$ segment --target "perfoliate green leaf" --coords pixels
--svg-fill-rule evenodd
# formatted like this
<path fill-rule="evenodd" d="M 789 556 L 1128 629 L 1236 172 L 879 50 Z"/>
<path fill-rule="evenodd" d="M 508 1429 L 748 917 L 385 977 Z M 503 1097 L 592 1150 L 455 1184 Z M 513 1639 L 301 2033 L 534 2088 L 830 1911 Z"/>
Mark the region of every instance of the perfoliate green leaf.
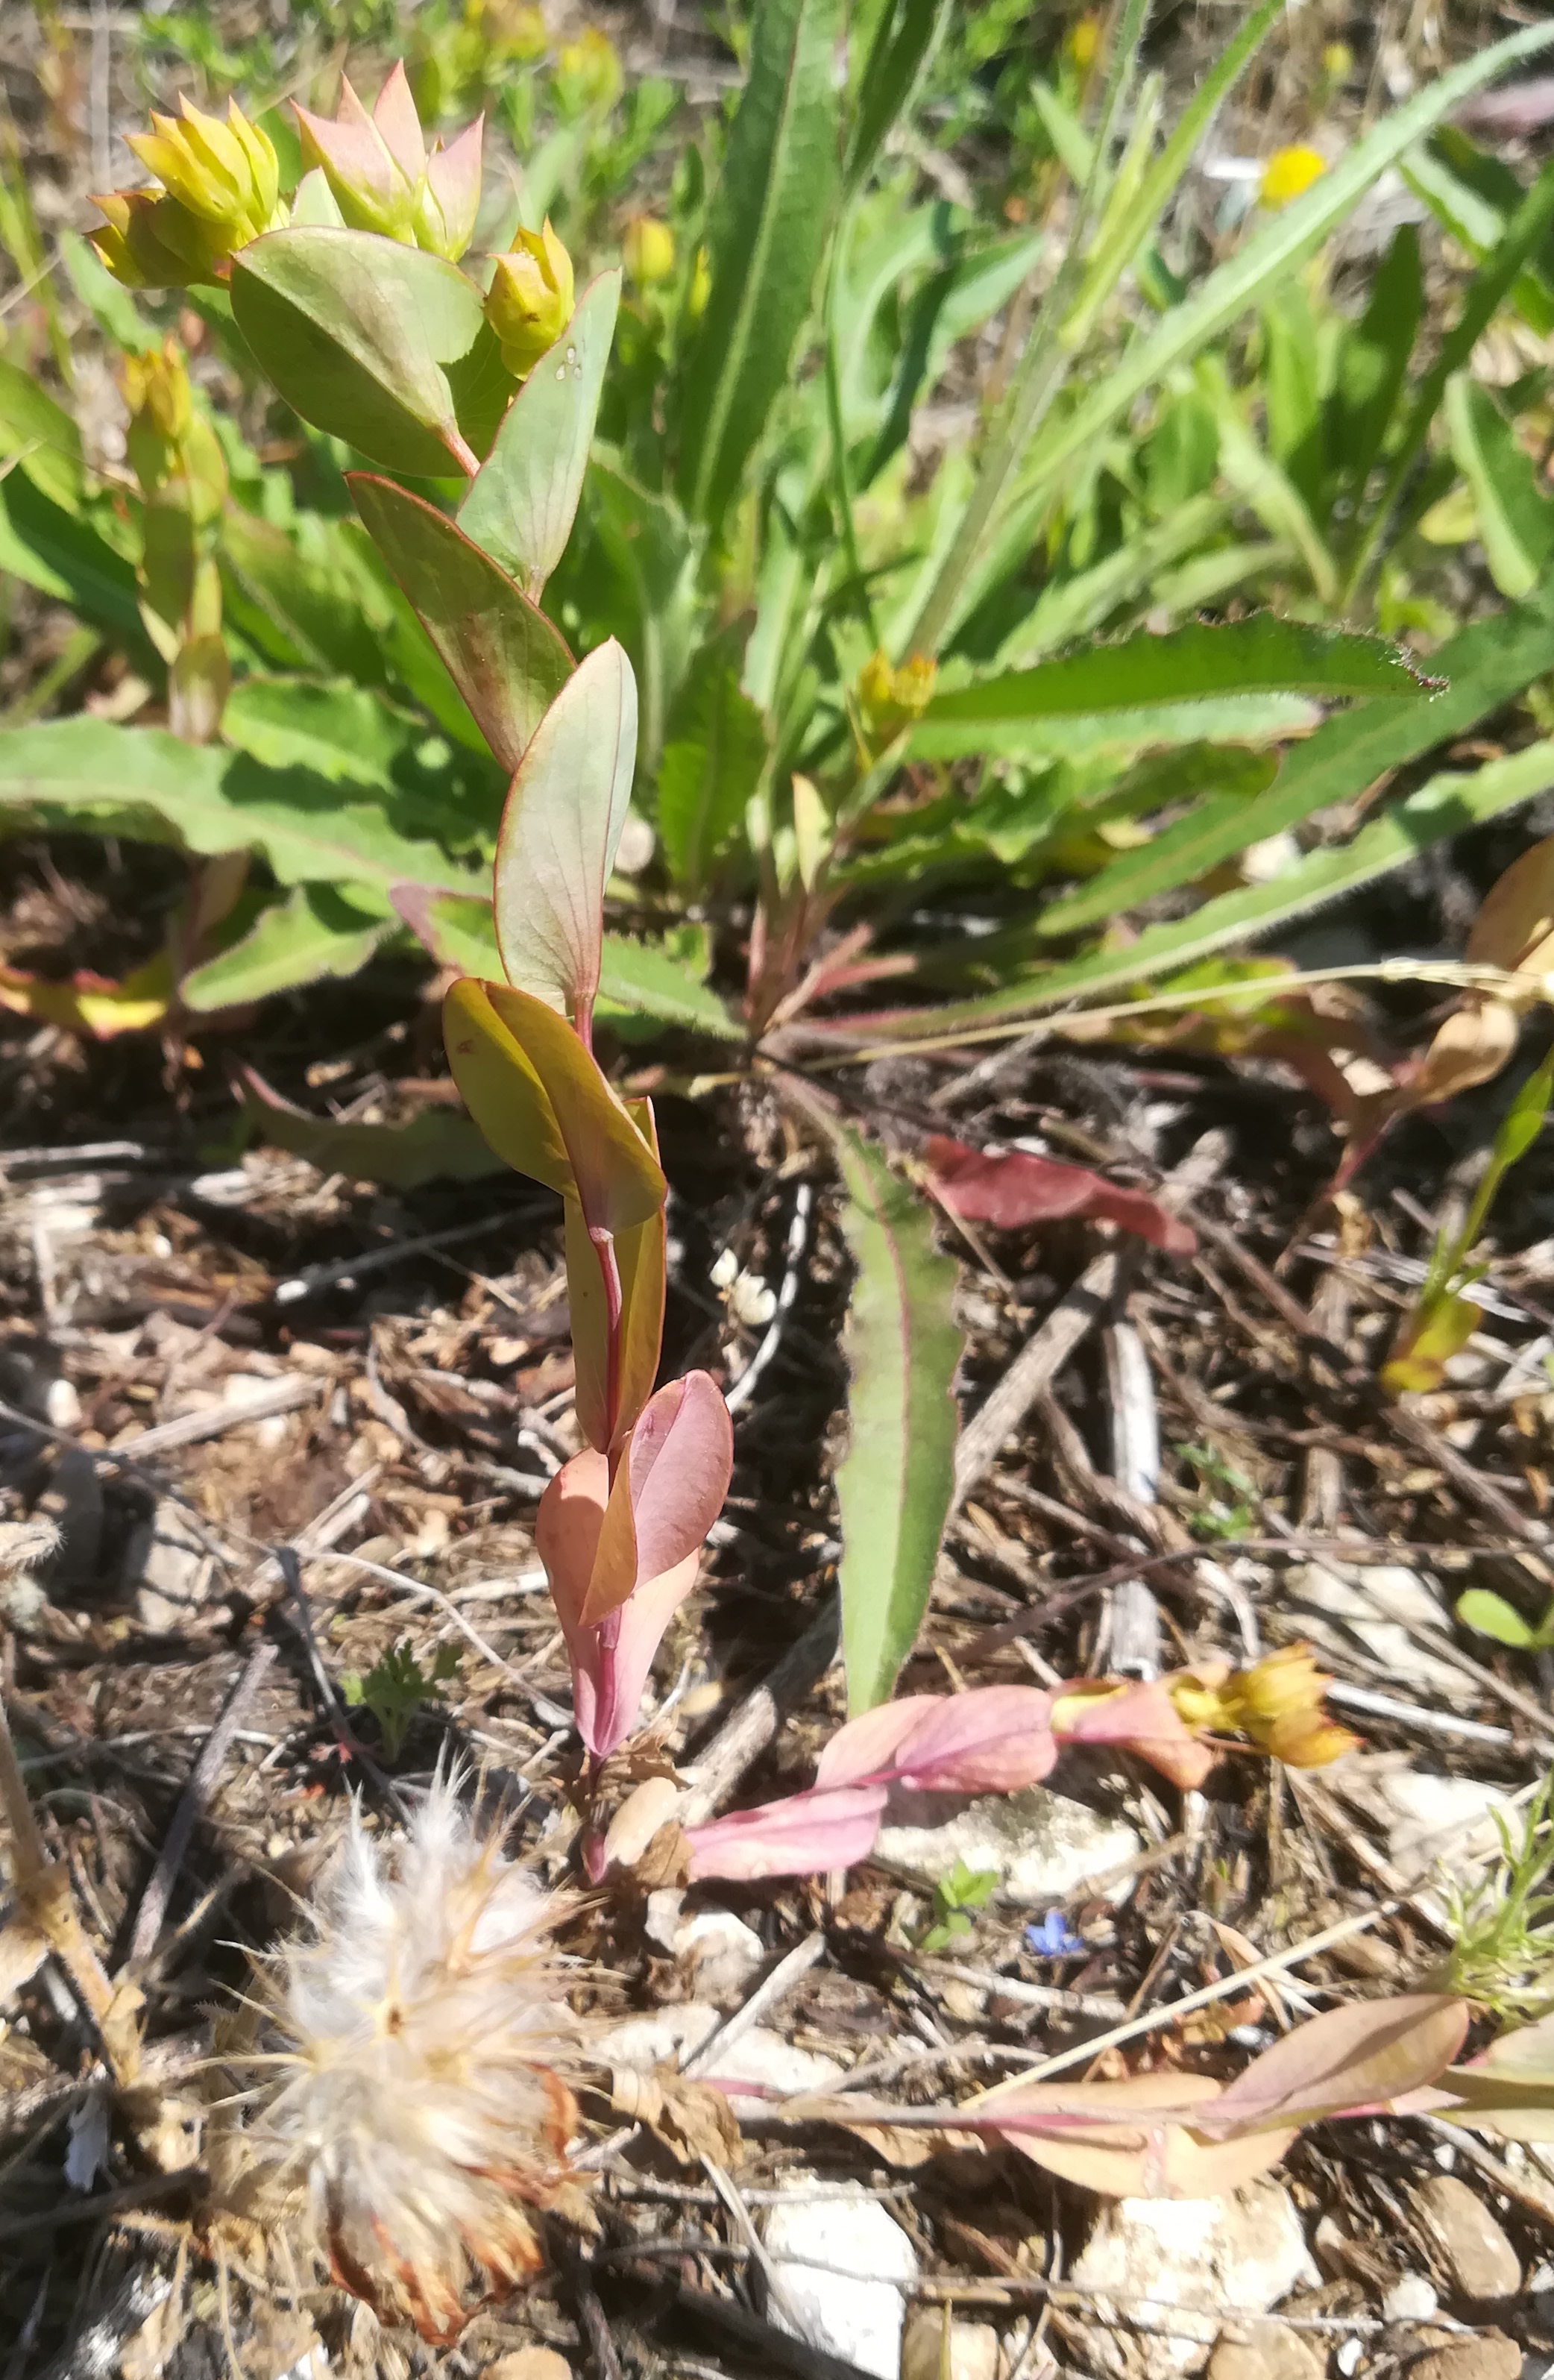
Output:
<path fill-rule="evenodd" d="M 687 510 L 696 519 L 715 525 L 731 499 L 775 398 L 785 383 L 795 343 L 807 314 L 838 184 L 838 130 L 833 60 L 841 17 L 837 0 L 767 0 L 754 18 L 752 55 L 710 224 L 711 288 L 699 331 L 680 369 L 679 487 Z"/>
<path fill-rule="evenodd" d="M 563 337 L 536 363 L 503 421 L 490 454 L 458 511 L 459 527 L 531 595 L 536 596 L 562 557 L 577 514 L 614 328 L 621 278 L 618 270 L 602 273 L 584 292 Z"/>
<path fill-rule="evenodd" d="M 842 1221 L 857 1269 L 843 1341 L 850 1373 L 849 1446 L 835 1475 L 844 1547 L 840 1576 L 849 1716 L 887 1701 L 926 1610 L 953 1482 L 953 1452 L 958 1423 L 952 1384 L 964 1342 L 951 1313 L 956 1267 L 933 1248 L 931 1212 L 920 1196 L 896 1179 L 880 1155 L 844 1125 L 827 1123 L 847 1193 Z"/>
<path fill-rule="evenodd" d="M 392 470 L 434 479 L 460 467 L 461 448 L 486 452 L 514 383 L 503 370 L 496 340 L 485 323 L 480 289 L 452 264 L 429 252 L 358 230 L 304 226 L 271 233 L 243 249 L 232 263 L 231 301 L 236 321 L 267 377 L 301 417 Z"/>
<path fill-rule="evenodd" d="M 472 1115 L 492 1148 L 517 1171 L 579 1204 L 588 1231 L 616 1235 L 649 1220 L 665 1199 L 664 1177 L 637 1127 L 570 1026 L 542 1001 L 514 988 L 466 978 L 452 986 L 444 1008 L 444 1034 L 452 1071 Z"/>
<path fill-rule="evenodd" d="M 443 513 L 389 480 L 365 474 L 350 474 L 348 482 L 366 528 L 402 588 L 496 758 L 509 771 L 516 770 L 540 720 L 571 674 L 571 656 L 555 627 L 506 573 Z"/>
<path fill-rule="evenodd" d="M 588 655 L 563 686 L 536 727 L 514 777 L 497 839 L 492 910 L 498 944 L 508 981 L 568 1015 L 587 1015 L 598 987 L 604 891 L 620 839 L 635 771 L 637 723 L 636 682 L 623 648 L 612 638 Z"/>

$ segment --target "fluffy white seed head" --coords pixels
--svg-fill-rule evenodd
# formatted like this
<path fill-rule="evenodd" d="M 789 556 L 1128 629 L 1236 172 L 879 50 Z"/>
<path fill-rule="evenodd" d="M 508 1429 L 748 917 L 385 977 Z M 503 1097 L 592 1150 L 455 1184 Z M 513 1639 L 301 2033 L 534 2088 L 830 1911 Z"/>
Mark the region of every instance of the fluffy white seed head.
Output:
<path fill-rule="evenodd" d="M 431 2343 L 448 2344 L 478 2307 L 538 2268 L 541 2252 L 528 2209 L 553 2206 L 569 2187 L 566 2144 L 576 2123 L 571 2094 L 556 2070 L 577 2056 L 575 2022 L 562 1999 L 552 1935 L 565 1906 L 504 1856 L 498 1840 L 475 1828 L 450 1777 L 434 1784 L 400 1842 L 381 1847 L 354 1816 L 346 1841 L 322 1883 L 310 1933 L 283 1949 L 270 1987 L 266 2048 L 285 2053 L 279 2080 L 242 2131 L 226 2134 L 223 2157 L 237 2210 L 271 2221 L 281 2204 L 335 2279 L 389 2322 L 412 2324 Z"/>

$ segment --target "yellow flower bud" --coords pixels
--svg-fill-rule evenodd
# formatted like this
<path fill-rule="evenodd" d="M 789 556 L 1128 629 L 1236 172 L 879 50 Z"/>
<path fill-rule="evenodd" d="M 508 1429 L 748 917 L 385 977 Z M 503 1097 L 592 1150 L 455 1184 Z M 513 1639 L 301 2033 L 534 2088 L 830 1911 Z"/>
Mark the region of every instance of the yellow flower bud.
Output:
<path fill-rule="evenodd" d="M 856 687 L 859 706 L 868 725 L 893 735 L 909 720 L 920 716 L 930 699 L 936 676 L 936 662 L 929 657 L 915 653 L 899 666 L 893 666 L 882 650 L 877 650 L 861 671 Z"/>
<path fill-rule="evenodd" d="M 1354 70 L 1354 59 L 1353 52 L 1347 43 L 1342 41 L 1334 41 L 1324 46 L 1321 61 L 1324 77 L 1331 84 L 1336 86 L 1346 81 Z"/>
<path fill-rule="evenodd" d="M 651 287 L 669 280 L 674 272 L 675 249 L 673 232 L 668 225 L 650 216 L 636 216 L 627 224 L 623 241 L 623 254 L 627 273 L 639 287 Z"/>
<path fill-rule="evenodd" d="M 700 246 L 696 252 L 686 302 L 687 317 L 694 322 L 698 321 L 705 312 L 710 291 L 710 273 L 706 248 Z"/>
<path fill-rule="evenodd" d="M 1099 52 L 1101 30 L 1099 17 L 1087 14 L 1079 18 L 1069 30 L 1063 43 L 1064 54 L 1072 64 L 1082 70 L 1090 67 Z"/>
<path fill-rule="evenodd" d="M 620 59 L 608 35 L 595 26 L 587 26 L 576 39 L 563 45 L 556 61 L 559 93 L 565 104 L 576 109 L 607 109 L 619 97 L 624 80 Z"/>
<path fill-rule="evenodd" d="M 523 379 L 564 331 L 573 312 L 574 279 L 570 257 L 547 219 L 540 235 L 520 227 L 516 235 L 518 245 L 510 252 L 496 259 L 494 273 L 485 301 L 485 316 L 500 342 L 504 365 L 516 378 Z"/>
<path fill-rule="evenodd" d="M 1280 210 L 1303 194 L 1327 171 L 1327 160 L 1310 145 L 1298 144 L 1281 148 L 1271 154 L 1264 166 L 1259 188 L 1260 203 L 1270 210 Z"/>

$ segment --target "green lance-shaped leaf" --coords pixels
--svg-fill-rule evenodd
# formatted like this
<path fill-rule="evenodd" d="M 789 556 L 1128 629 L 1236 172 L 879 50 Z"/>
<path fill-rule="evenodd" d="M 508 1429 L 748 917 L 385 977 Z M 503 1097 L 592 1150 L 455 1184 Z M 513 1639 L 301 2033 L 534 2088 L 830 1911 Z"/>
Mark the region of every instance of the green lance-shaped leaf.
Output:
<path fill-rule="evenodd" d="M 516 1170 L 578 1204 L 590 1234 L 619 1235 L 649 1220 L 663 1202 L 666 1186 L 662 1170 L 637 1126 L 569 1025 L 541 1000 L 517 989 L 465 978 L 453 985 L 444 1006 L 444 1035 L 451 1068 L 470 1112 L 492 1148 Z"/>
<path fill-rule="evenodd" d="M 732 497 L 778 393 L 785 384 L 795 342 L 807 314 L 838 183 L 838 137 L 833 58 L 840 24 L 839 0 L 767 0 L 756 15 L 749 77 L 736 115 L 710 225 L 711 288 L 698 334 L 681 366 L 679 486 L 686 509 L 698 519 L 715 525 Z"/>
<path fill-rule="evenodd" d="M 0 733 L 0 808 L 23 812 L 29 824 L 170 843 L 205 857 L 249 849 L 262 852 L 279 881 L 371 885 L 382 890 L 407 883 L 470 893 L 477 880 L 430 840 L 412 839 L 391 827 L 380 801 L 347 798 L 342 785 L 301 768 L 267 768 L 248 754 L 189 745 L 162 730 L 133 728 L 79 716 Z"/>
<path fill-rule="evenodd" d="M 299 766 L 333 780 L 390 789 L 399 770 L 425 736 L 425 722 L 409 710 L 398 709 L 367 687 L 342 680 L 325 684 L 301 675 L 254 675 L 242 679 L 229 693 L 221 722 L 224 739 L 270 767 Z"/>
<path fill-rule="evenodd" d="M 634 775 L 637 725 L 636 683 L 624 650 L 613 638 L 586 657 L 545 712 L 514 776 L 499 830 L 494 868 L 493 917 L 502 963 L 509 982 L 573 1017 L 587 1017 L 599 985 L 604 891 L 624 824 Z"/>
<path fill-rule="evenodd" d="M 309 1113 L 280 1097 L 249 1068 L 242 1076 L 243 1110 L 264 1141 L 303 1158 L 324 1172 L 408 1190 L 437 1179 L 471 1182 L 490 1178 L 503 1164 L 467 1117 L 440 1106 L 425 1108 L 402 1124 L 349 1123 Z"/>
<path fill-rule="evenodd" d="M 1128 946 L 1100 950 L 989 994 L 945 1006 L 848 1019 L 836 1032 L 853 1043 L 975 1037 L 983 1029 L 1075 999 L 1116 993 L 1170 968 L 1189 966 L 1224 948 L 1260 937 L 1417 857 L 1421 852 L 1554 787 L 1554 739 L 1542 740 L 1471 772 L 1443 772 L 1369 823 L 1345 846 L 1314 850 L 1275 880 L 1211 899 L 1184 918 L 1147 928 Z"/>
<path fill-rule="evenodd" d="M 936 696 L 911 735 L 912 757 L 942 760 L 977 752 L 1020 752 L 1053 721 L 1135 712 L 1142 718 L 1166 709 L 1228 698 L 1291 695 L 1327 699 L 1423 695 L 1439 689 L 1439 681 L 1426 677 L 1401 650 L 1373 638 L 1261 615 L 1222 625 L 1193 624 L 1162 636 L 1145 634 Z"/>
<path fill-rule="evenodd" d="M 840 1580 L 849 1714 L 855 1716 L 885 1701 L 917 1636 L 928 1602 L 953 1483 L 953 1451 L 958 1425 L 952 1384 L 964 1342 L 951 1313 L 956 1267 L 934 1248 L 930 1211 L 920 1197 L 894 1176 L 881 1156 L 845 1126 L 827 1122 L 848 1197 L 841 1219 L 857 1269 L 843 1342 L 850 1373 L 849 1446 L 835 1475 L 844 1547 Z"/>
<path fill-rule="evenodd" d="M 747 804 L 757 787 L 768 759 L 768 733 L 761 711 L 739 687 L 739 650 L 722 635 L 702 649 L 693 662 L 672 714 L 658 779 L 658 831 L 675 882 L 694 894 L 703 890 L 715 862 L 743 827 Z"/>
<path fill-rule="evenodd" d="M 571 655 L 558 632 L 505 572 L 450 519 L 424 500 L 374 475 L 350 474 L 348 483 L 366 528 L 419 616 L 497 759 L 509 771 L 516 770 L 540 722 L 572 674 Z"/>
<path fill-rule="evenodd" d="M 315 883 L 295 887 L 286 898 L 264 909 L 237 941 L 184 977 L 178 988 L 182 1005 L 198 1014 L 243 1004 L 322 979 L 348 978 L 358 972 L 398 925 L 384 899 L 374 900 L 371 889 Z"/>
<path fill-rule="evenodd" d="M 1513 600 L 1527 596 L 1537 584 L 1554 553 L 1554 504 L 1542 487 L 1535 462 L 1522 448 L 1490 394 L 1463 371 L 1448 382 L 1444 408 L 1453 455 L 1473 495 L 1477 526 L 1490 574 L 1500 591 Z"/>
<path fill-rule="evenodd" d="M 567 542 L 582 491 L 614 326 L 621 282 L 618 269 L 601 274 L 586 288 L 562 337 L 534 366 L 502 423 L 492 450 L 458 510 L 459 526 L 535 598 L 560 560 Z"/>
<path fill-rule="evenodd" d="M 234 315 L 255 358 L 278 391 L 302 418 L 392 470 L 434 479 L 465 468 L 488 449 L 514 388 L 483 316 L 481 290 L 454 265 L 431 253 L 360 230 L 302 226 L 266 235 L 235 257 L 230 288 Z"/>
<path fill-rule="evenodd" d="M 949 20 L 952 0 L 889 0 L 879 15 L 876 31 L 860 79 L 846 145 L 845 179 L 849 191 L 859 189 L 891 128 L 905 110 Z"/>
<path fill-rule="evenodd" d="M 1041 912 L 1037 931 L 1056 935 L 1107 918 L 1163 892 L 1200 880 L 1213 868 L 1253 844 L 1297 827 L 1316 812 L 1355 797 L 1390 771 L 1463 734 L 1554 665 L 1554 602 L 1515 608 L 1462 630 L 1432 657 L 1431 666 L 1448 684 L 1428 704 L 1366 702 L 1329 721 L 1287 754 L 1275 783 L 1249 802 L 1236 795 L 1211 796 L 1135 851 L 1122 856 L 1083 887 Z"/>
<path fill-rule="evenodd" d="M 1141 392 L 1164 379 L 1173 366 L 1196 353 L 1291 273 L 1351 211 L 1364 190 L 1475 90 L 1554 42 L 1554 27 L 1537 24 L 1479 51 L 1386 115 L 1305 194 L 1268 220 L 1147 335 L 1135 341 L 1117 366 L 1089 386 L 1070 414 L 1050 422 L 1028 458 L 1029 479 L 1049 489 L 1072 458 L 1123 415 Z"/>

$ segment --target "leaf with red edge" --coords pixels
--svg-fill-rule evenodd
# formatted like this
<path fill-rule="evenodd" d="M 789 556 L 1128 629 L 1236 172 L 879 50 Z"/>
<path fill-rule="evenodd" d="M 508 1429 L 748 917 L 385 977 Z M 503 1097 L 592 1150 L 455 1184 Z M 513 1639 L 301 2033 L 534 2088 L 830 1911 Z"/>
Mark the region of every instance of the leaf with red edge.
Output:
<path fill-rule="evenodd" d="M 637 1583 L 668 1572 L 702 1546 L 726 1494 L 733 1461 L 732 1427 L 723 1396 L 709 1374 L 695 1370 L 660 1390 L 649 1402 L 621 1452 L 601 1527 L 596 1557 L 578 1613 L 581 1625 L 595 1626 L 618 1607 Z"/>
<path fill-rule="evenodd" d="M 555 696 L 534 731 L 513 778 L 497 838 L 492 913 L 503 967 L 509 982 L 576 1018 L 589 1015 L 600 980 L 604 892 L 625 818 L 636 763 L 637 716 L 636 682 L 624 649 L 612 638 L 588 655 Z"/>
<path fill-rule="evenodd" d="M 1057 1753 L 1049 1727 L 1050 1697 L 1038 1688 L 994 1686 L 951 1696 L 912 1696 L 876 1708 L 845 1724 L 819 1755 L 816 1785 L 826 1789 L 866 1779 L 901 1785 L 905 1790 L 968 1793 L 1020 1790 L 1048 1775 Z"/>
<path fill-rule="evenodd" d="M 1340 2007 L 1303 2023 L 1252 2062 L 1195 2125 L 1216 2139 L 1337 2116 L 1395 2112 L 1413 2094 L 1439 2081 L 1460 2051 L 1470 2016 L 1470 2002 L 1453 1995 L 1418 1994 Z"/>
<path fill-rule="evenodd" d="M 1020 1151 L 981 1152 L 952 1137 L 936 1135 L 929 1137 L 923 1154 L 936 1192 L 953 1215 L 1009 1230 L 1074 1216 L 1110 1221 L 1169 1253 L 1186 1256 L 1196 1250 L 1196 1233 L 1145 1193 L 1117 1187 L 1092 1172 Z"/>
<path fill-rule="evenodd" d="M 1207 2198 L 1223 2195 L 1273 2166 L 1296 2136 L 1295 2127 L 1228 2141 L 1204 2139 L 1199 2129 L 1219 2096 L 1219 2086 L 1208 2077 L 1168 2071 L 1088 2083 L 1017 2084 L 973 2102 L 970 2111 L 982 2119 L 998 2115 L 1000 2137 L 1041 2168 L 1105 2195 L 1117 2197 Z"/>
<path fill-rule="evenodd" d="M 389 480 L 364 472 L 346 475 L 363 523 L 415 611 L 497 759 L 511 772 L 516 771 L 540 722 L 573 674 L 572 655 L 553 625 L 497 564 L 436 507 Z"/>
<path fill-rule="evenodd" d="M 1111 1745 L 1135 1751 L 1184 1791 L 1198 1787 L 1208 1776 L 1220 1755 L 1215 1747 L 1201 1742 L 1179 1715 L 1164 1680 L 1124 1685 L 1081 1680 L 1060 1691 L 1052 1700 L 1051 1729 L 1060 1744 L 1074 1742 Z"/>
<path fill-rule="evenodd" d="M 636 1423 L 653 1390 L 660 1356 L 664 1307 L 666 1219 L 662 1206 L 642 1224 L 620 1232 L 613 1242 L 621 1288 L 620 1368 L 613 1415 L 609 1410 L 607 1308 L 601 1275 L 579 1206 L 570 1198 L 565 1208 L 566 1264 L 572 1336 L 577 1377 L 575 1402 L 579 1423 L 589 1444 L 605 1449 Z M 656 1160 L 658 1144 L 651 1102 L 645 1099 L 623 1102 Z"/>
<path fill-rule="evenodd" d="M 693 1881 L 718 1878 L 747 1881 L 844 1869 L 868 1857 L 874 1845 L 889 1791 L 883 1785 L 847 1785 L 796 1795 L 686 1829 Z"/>
<path fill-rule="evenodd" d="M 517 1171 L 577 1201 L 589 1232 L 617 1235 L 660 1212 L 667 1192 L 663 1174 L 649 1144 L 570 1026 L 543 1002 L 517 989 L 465 978 L 452 986 L 444 1004 L 444 1035 L 451 1068 L 470 1112 L 492 1148 Z"/>

